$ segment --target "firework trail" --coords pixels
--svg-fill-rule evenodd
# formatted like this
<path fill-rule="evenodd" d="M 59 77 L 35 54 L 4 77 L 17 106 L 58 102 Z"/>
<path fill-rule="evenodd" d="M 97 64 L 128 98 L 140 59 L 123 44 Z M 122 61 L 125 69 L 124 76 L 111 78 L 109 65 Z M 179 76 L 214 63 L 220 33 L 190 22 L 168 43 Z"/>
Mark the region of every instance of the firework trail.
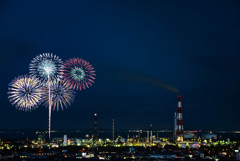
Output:
<path fill-rule="evenodd" d="M 51 85 L 54 81 L 58 81 L 61 80 L 61 74 L 62 63 L 61 59 L 57 56 L 52 54 L 53 53 L 44 53 L 37 56 L 31 61 L 29 69 L 30 70 L 30 74 L 40 79 L 41 80 L 43 84 L 48 85 L 48 89 L 49 103 L 48 101 L 49 107 L 49 140 L 51 137 L 51 110 L 52 112 L 51 105 L 52 104 L 51 97 Z"/>
<path fill-rule="evenodd" d="M 38 107 L 38 105 L 40 105 L 43 94 L 42 86 L 37 78 L 31 77 L 32 76 L 28 76 L 24 75 L 26 76 L 20 76 L 14 79 L 9 85 L 8 93 L 9 95 L 8 97 L 11 103 L 16 106 L 17 109 L 25 111 L 30 111 Z"/>
<path fill-rule="evenodd" d="M 72 104 L 70 103 L 73 103 L 75 95 L 75 91 L 71 88 L 67 82 L 63 80 L 60 81 L 55 81 L 52 85 L 50 90 L 51 96 L 50 96 L 51 98 L 53 111 L 56 110 L 58 111 L 61 108 L 63 111 L 65 106 L 66 108 Z M 49 97 L 47 93 L 48 93 L 48 88 L 45 88 L 44 91 L 45 91 L 44 98 L 45 104 L 47 105 L 49 101 Z"/>
<path fill-rule="evenodd" d="M 87 61 L 83 59 L 79 58 L 73 58 L 64 62 L 63 65 L 62 73 L 61 73 L 63 77 L 70 85 L 73 89 L 79 90 L 89 88 L 94 82 L 96 74 L 95 73 L 94 69 L 91 64 Z"/>

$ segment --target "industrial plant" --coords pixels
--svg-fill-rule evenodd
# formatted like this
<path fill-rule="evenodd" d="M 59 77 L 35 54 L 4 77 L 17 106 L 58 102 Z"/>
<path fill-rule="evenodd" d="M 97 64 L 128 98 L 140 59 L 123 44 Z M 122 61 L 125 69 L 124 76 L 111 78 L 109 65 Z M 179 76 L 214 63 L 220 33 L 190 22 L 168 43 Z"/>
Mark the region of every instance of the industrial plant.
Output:
<path fill-rule="evenodd" d="M 234 138 L 232 139 L 220 136 L 225 132 L 216 131 L 216 134 L 211 131 L 196 130 L 192 131 L 184 131 L 183 124 L 183 120 L 182 99 L 180 94 L 178 97 L 177 109 L 174 115 L 174 125 L 172 130 L 158 130 L 154 129 L 152 124 L 149 125 L 149 128 L 140 130 L 134 130 L 116 131 L 114 117 L 112 120 L 112 129 L 107 131 L 107 130 L 98 129 L 98 114 L 94 112 L 93 119 L 93 131 L 80 131 L 86 135 L 83 137 L 68 137 L 68 131 L 61 137 L 53 137 L 50 141 L 47 137 L 48 131 L 37 131 L 36 134 L 37 138 L 33 139 L 24 139 L 18 140 L 0 139 L 0 159 L 10 160 L 13 159 L 38 159 L 42 160 L 47 159 L 61 159 L 65 160 L 69 159 L 73 160 L 75 159 L 90 160 L 94 159 L 99 160 L 170 160 L 180 159 L 185 160 L 222 160 L 240 160 L 240 145 L 239 138 Z M 239 134 L 238 130 L 232 133 Z M 106 133 L 105 138 L 100 136 Z M 78 129 L 75 133 L 80 133 Z"/>

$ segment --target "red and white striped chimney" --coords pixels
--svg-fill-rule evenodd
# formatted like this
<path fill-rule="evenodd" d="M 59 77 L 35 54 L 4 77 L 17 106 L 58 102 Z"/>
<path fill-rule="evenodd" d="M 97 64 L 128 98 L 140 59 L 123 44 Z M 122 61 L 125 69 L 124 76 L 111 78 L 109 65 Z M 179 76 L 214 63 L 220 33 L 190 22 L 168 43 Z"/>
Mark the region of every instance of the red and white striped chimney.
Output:
<path fill-rule="evenodd" d="M 176 127 L 177 131 L 177 140 L 179 141 L 183 141 L 183 123 L 182 108 L 181 95 L 178 95 L 178 102 L 177 117 L 177 129 Z"/>

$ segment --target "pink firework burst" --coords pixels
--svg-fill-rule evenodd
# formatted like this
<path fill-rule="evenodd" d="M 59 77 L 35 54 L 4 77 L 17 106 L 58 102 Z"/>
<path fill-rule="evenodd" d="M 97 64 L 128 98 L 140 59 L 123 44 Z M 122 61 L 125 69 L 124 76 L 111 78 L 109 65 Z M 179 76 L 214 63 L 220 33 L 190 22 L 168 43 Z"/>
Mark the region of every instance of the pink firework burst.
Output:
<path fill-rule="evenodd" d="M 87 61 L 83 59 L 79 58 L 71 58 L 73 59 L 66 60 L 63 64 L 62 74 L 64 79 L 66 80 L 73 89 L 79 90 L 89 88 L 94 82 L 96 74 L 95 73 L 94 69 L 91 64 Z"/>

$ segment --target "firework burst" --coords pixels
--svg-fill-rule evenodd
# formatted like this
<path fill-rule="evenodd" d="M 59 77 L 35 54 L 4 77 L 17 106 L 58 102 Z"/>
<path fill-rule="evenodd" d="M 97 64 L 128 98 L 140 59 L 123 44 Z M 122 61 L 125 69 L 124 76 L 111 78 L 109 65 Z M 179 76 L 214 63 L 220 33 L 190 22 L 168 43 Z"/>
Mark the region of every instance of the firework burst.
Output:
<path fill-rule="evenodd" d="M 31 61 L 29 69 L 30 71 L 30 75 L 34 76 L 41 80 L 44 84 L 45 83 L 50 80 L 50 82 L 52 82 L 56 80 L 60 80 L 61 76 L 60 72 L 62 67 L 62 63 L 61 59 L 57 56 L 52 54 L 53 53 L 44 53 L 37 56 Z"/>
<path fill-rule="evenodd" d="M 95 73 L 94 69 L 91 64 L 87 61 L 83 59 L 79 58 L 72 58 L 63 63 L 63 68 L 62 73 L 61 73 L 63 77 L 70 85 L 73 89 L 79 90 L 89 88 L 94 82 L 96 74 Z"/>
<path fill-rule="evenodd" d="M 9 84 L 9 89 L 8 93 L 9 95 L 8 97 L 11 103 L 16 106 L 17 109 L 25 111 L 30 111 L 38 107 L 38 105 L 40 105 L 43 94 L 42 87 L 38 79 L 30 76 L 20 76 L 16 78 Z"/>
<path fill-rule="evenodd" d="M 51 99 L 50 94 L 51 96 L 50 88 L 51 90 L 51 84 L 55 81 L 60 81 L 61 79 L 61 74 L 62 63 L 61 59 L 57 56 L 52 54 L 53 53 L 44 53 L 37 56 L 31 61 L 29 69 L 30 69 L 30 74 L 40 79 L 41 80 L 43 85 L 48 85 L 48 92 L 49 100 L 48 104 L 49 106 L 49 138 L 50 140 L 51 126 L 51 110 L 52 112 L 51 103 Z"/>
<path fill-rule="evenodd" d="M 75 95 L 75 93 L 66 81 L 62 80 L 60 81 L 55 81 L 52 85 L 50 89 L 51 98 L 50 99 L 53 109 L 58 111 L 60 107 L 63 111 L 65 106 L 66 108 L 72 104 L 70 103 L 73 103 Z M 44 97 L 45 105 L 48 106 L 49 99 L 48 92 L 48 88 L 47 86 L 44 90 Z"/>

